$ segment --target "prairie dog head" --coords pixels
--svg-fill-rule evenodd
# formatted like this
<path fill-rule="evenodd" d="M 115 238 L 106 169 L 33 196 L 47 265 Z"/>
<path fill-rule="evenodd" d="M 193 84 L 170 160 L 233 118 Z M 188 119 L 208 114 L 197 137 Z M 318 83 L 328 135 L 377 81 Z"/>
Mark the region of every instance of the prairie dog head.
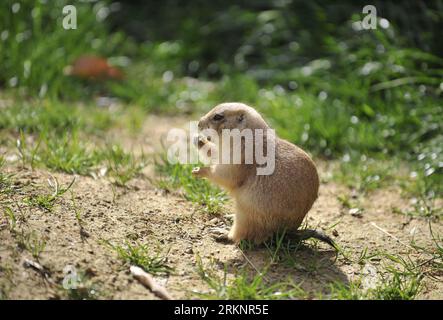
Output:
<path fill-rule="evenodd" d="M 258 112 L 253 108 L 245 104 L 233 102 L 234 103 L 223 103 L 218 105 L 201 118 L 198 125 L 199 130 L 209 129 L 213 129 L 220 135 L 223 129 L 239 129 L 240 131 L 246 128 L 251 129 L 267 129 L 269 127 Z"/>
<path fill-rule="evenodd" d="M 204 155 L 208 155 L 212 160 L 217 159 L 219 163 L 250 164 L 257 164 L 262 165 L 268 162 L 268 158 L 272 157 L 271 153 L 275 155 L 275 142 L 273 133 L 268 135 L 268 130 L 272 131 L 259 113 L 254 108 L 242 103 L 223 103 L 218 105 L 199 120 L 198 127 L 200 133 L 196 140 L 197 145 Z M 262 135 L 256 136 L 257 131 L 262 132 Z M 259 140 L 262 143 L 256 144 Z"/>

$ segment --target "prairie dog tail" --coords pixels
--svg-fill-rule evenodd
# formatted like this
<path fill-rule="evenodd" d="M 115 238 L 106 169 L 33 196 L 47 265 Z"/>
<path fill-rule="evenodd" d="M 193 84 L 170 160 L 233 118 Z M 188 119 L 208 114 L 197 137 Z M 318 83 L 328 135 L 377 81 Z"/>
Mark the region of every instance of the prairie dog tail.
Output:
<path fill-rule="evenodd" d="M 328 236 L 324 233 L 320 231 L 309 229 L 303 229 L 301 230 L 297 230 L 293 232 L 291 232 L 299 241 L 306 240 L 310 238 L 318 239 L 319 240 L 324 242 L 328 244 L 338 251 L 338 245 Z"/>

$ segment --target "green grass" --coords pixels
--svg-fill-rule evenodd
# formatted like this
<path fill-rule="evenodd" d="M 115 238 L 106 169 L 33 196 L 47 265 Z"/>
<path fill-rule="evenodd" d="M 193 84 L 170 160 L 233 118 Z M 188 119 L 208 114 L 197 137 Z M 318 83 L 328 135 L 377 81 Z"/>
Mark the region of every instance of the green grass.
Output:
<path fill-rule="evenodd" d="M 437 197 L 434 195 L 421 195 L 417 198 L 416 198 L 412 209 L 402 210 L 394 209 L 394 212 L 403 214 L 408 216 L 417 217 L 421 217 L 440 220 L 443 218 L 443 207 L 436 205 Z"/>
<path fill-rule="evenodd" d="M 430 223 L 430 229 L 434 245 L 434 249 L 431 251 L 432 259 L 430 259 L 431 264 L 432 262 L 432 267 L 434 271 L 438 274 L 442 274 L 443 272 L 443 236 L 434 233 Z"/>
<path fill-rule="evenodd" d="M 20 248 L 26 250 L 38 261 L 41 254 L 45 249 L 46 247 L 46 240 L 41 236 L 34 231 L 28 232 L 22 230 L 16 233 L 17 241 Z"/>
<path fill-rule="evenodd" d="M 74 211 L 76 221 L 77 221 L 80 231 L 80 235 L 82 239 L 89 237 L 89 233 L 86 231 L 85 226 L 85 222 L 82 217 L 81 210 L 77 205 L 74 194 L 71 190 L 71 197 L 72 207 Z"/>
<path fill-rule="evenodd" d="M 119 82 L 109 83 L 108 89 L 112 95 L 118 97 L 123 102 L 136 105 L 140 108 L 151 113 L 159 113 L 167 115 L 174 115 L 178 112 L 182 114 L 195 114 L 203 111 L 207 109 L 209 103 L 213 104 L 216 102 L 214 94 L 214 83 L 192 79 L 174 76 L 173 71 L 157 68 L 152 64 L 147 64 L 143 62 L 138 62 L 127 69 L 128 75 L 127 80 L 123 82 Z M 155 57 L 158 56 L 158 48 L 152 48 L 153 52 L 146 53 Z M 165 74 L 169 74 L 173 77 L 171 80 L 165 80 Z"/>
<path fill-rule="evenodd" d="M 431 221 L 429 224 L 429 228 L 432 240 L 432 247 L 420 245 L 414 241 L 412 241 L 411 246 L 415 248 L 418 252 L 423 254 L 428 257 L 421 264 L 424 270 L 425 274 L 433 279 L 438 280 L 438 277 L 443 274 L 443 238 L 440 234 L 436 234 L 432 227 Z"/>
<path fill-rule="evenodd" d="M 13 192 L 14 189 L 12 179 L 13 175 L 8 173 L 4 172 L 5 160 L 1 155 L 0 158 L 0 195 L 7 195 Z"/>
<path fill-rule="evenodd" d="M 421 173 L 408 181 L 400 181 L 405 196 L 413 199 L 413 207 L 405 210 L 399 210 L 398 208 L 394 208 L 393 212 L 415 217 L 424 217 L 424 218 L 441 220 L 443 217 L 443 208 L 437 202 L 442 199 L 441 194 L 435 187 L 434 181 L 427 179 Z"/>
<path fill-rule="evenodd" d="M 97 151 L 89 149 L 75 132 L 71 134 L 67 133 L 60 137 L 43 137 L 43 142 L 41 150 L 39 150 L 38 154 L 40 158 L 38 162 L 51 169 L 72 174 L 75 173 L 83 175 L 86 175 L 100 163 L 100 155 Z"/>
<path fill-rule="evenodd" d="M 143 153 L 140 157 L 136 157 L 134 154 L 125 152 L 119 145 L 111 145 L 103 151 L 102 157 L 104 158 L 108 169 L 109 167 L 109 174 L 112 178 L 114 183 L 118 186 L 126 186 L 129 181 L 135 177 L 139 175 L 142 170 L 147 164 L 147 160 Z"/>
<path fill-rule="evenodd" d="M 361 200 L 372 192 L 378 190 L 385 188 L 400 188 L 403 198 L 415 199 L 411 208 L 401 211 L 398 209 L 394 208 L 394 212 L 406 215 L 434 219 L 442 219 L 443 211 L 437 204 L 438 199 L 441 198 L 438 192 L 439 187 L 437 186 L 435 181 L 427 177 L 412 170 L 411 164 L 397 159 L 365 159 L 359 162 L 354 160 L 340 162 L 336 167 L 332 169 L 332 179 L 346 186 L 352 190 L 354 194 L 341 194 L 337 198 L 345 209 L 361 208 Z"/>
<path fill-rule="evenodd" d="M 34 169 L 36 162 L 36 157 L 40 146 L 41 140 L 39 140 L 33 147 L 29 146 L 28 142 L 22 130 L 20 133 L 19 137 L 16 142 L 16 146 L 17 152 L 21 161 L 22 167 L 26 167 L 28 165 L 33 169 Z"/>
<path fill-rule="evenodd" d="M 422 278 L 418 276 L 407 277 L 403 276 L 398 273 L 394 273 L 392 277 L 387 282 L 380 286 L 375 288 L 370 294 L 374 299 L 381 300 L 411 300 L 415 299 L 422 288 L 422 283 L 421 285 Z"/>
<path fill-rule="evenodd" d="M 149 82 L 157 83 L 152 91 L 139 90 L 126 102 L 133 103 L 135 96 L 142 95 L 144 100 L 139 103 L 144 109 L 168 114 L 171 110 L 186 114 L 190 109 L 200 114 L 221 101 L 236 100 L 247 102 L 257 107 L 277 131 L 280 136 L 300 145 L 316 156 L 328 159 L 339 159 L 341 163 L 333 178 L 363 193 L 394 184 L 400 184 L 406 189 L 417 189 L 419 184 L 401 176 L 398 171 L 399 163 L 407 171 L 416 173 L 416 179 L 426 184 L 426 193 L 441 194 L 441 161 L 442 151 L 438 133 L 439 115 L 433 95 L 414 96 L 405 103 L 412 108 L 419 104 L 421 109 L 409 113 L 415 115 L 407 118 L 400 105 L 403 98 L 398 97 L 392 110 L 385 107 L 390 101 L 375 96 L 372 101 L 354 102 L 353 92 L 357 89 L 361 93 L 371 89 L 368 85 L 349 81 L 348 86 L 364 86 L 340 91 L 331 87 L 325 100 L 317 98 L 318 88 L 305 85 L 294 91 L 285 89 L 281 86 L 260 86 L 254 78 L 247 75 L 231 75 L 209 85 L 201 81 L 188 81 L 178 77 L 164 84 L 161 75 L 150 66 L 146 66 Z M 34 132 L 54 132 L 58 135 L 67 135 L 66 139 L 72 139 L 65 130 L 102 133 L 115 124 L 116 116 L 92 106 L 88 108 L 77 108 L 52 100 L 44 100 L 36 105 L 28 102 L 6 109 L 6 116 L 0 122 L 0 127 L 15 131 Z M 96 162 L 83 146 L 79 146 L 74 136 L 72 144 L 67 145 L 58 140 L 50 149 L 59 153 L 42 161 L 57 169 L 67 172 L 89 171 Z M 212 192 L 193 192 L 202 188 L 184 177 L 183 182 L 187 183 L 185 196 L 196 203 L 215 204 Z M 126 184 L 126 174 L 132 175 L 131 170 L 116 173 L 116 184 Z M 66 159 L 60 163 L 56 162 L 64 152 L 72 159 L 76 153 L 79 157 L 65 166 Z M 403 92 L 410 92 L 414 87 L 394 88 L 396 98 Z M 320 74 L 314 74 L 302 81 L 317 83 Z M 31 149 L 28 153 L 28 162 L 33 163 L 35 152 Z M 141 75 L 136 72 L 129 81 L 137 83 Z M 127 119 L 129 127 L 139 120 Z M 165 189 L 174 185 L 163 180 Z M 217 211 L 217 206 L 208 211 Z"/>
<path fill-rule="evenodd" d="M 203 206 L 205 212 L 212 214 L 220 214 L 223 210 L 223 205 L 227 202 L 227 197 L 226 193 L 215 186 L 205 179 L 200 179 L 193 176 L 192 173 L 193 165 L 185 165 L 178 163 L 173 164 L 168 161 L 165 152 L 161 156 L 160 160 L 156 161 L 155 166 L 156 171 L 159 177 L 155 182 L 159 188 L 169 191 L 178 190 L 182 191 L 183 197 L 188 200 Z"/>
<path fill-rule="evenodd" d="M 363 194 L 385 187 L 392 186 L 396 179 L 395 173 L 398 173 L 398 164 L 385 160 L 367 159 L 363 158 L 363 160 L 345 161 L 340 162 L 339 168 L 334 171 L 334 180 L 339 182 Z"/>
<path fill-rule="evenodd" d="M 355 262 L 360 265 L 364 265 L 365 263 L 372 262 L 377 262 L 381 260 L 381 255 L 378 251 L 372 252 L 369 251 L 368 247 L 365 247 L 359 254 Z M 347 257 L 348 259 L 350 258 L 348 257 Z"/>
<path fill-rule="evenodd" d="M 9 207 L 4 207 L 3 210 L 4 217 L 5 217 L 8 223 L 10 232 L 11 231 L 15 231 L 15 228 L 17 224 L 17 218 L 13 210 Z"/>
<path fill-rule="evenodd" d="M 361 280 L 354 281 L 349 284 L 336 283 L 331 286 L 331 291 L 330 298 L 342 300 L 414 300 L 423 288 L 422 281 L 422 276 L 418 275 L 411 275 L 407 276 L 398 272 L 392 272 L 388 278 L 384 278 L 375 288 L 370 288 L 366 289 L 362 288 Z"/>
<path fill-rule="evenodd" d="M 412 300 L 417 298 L 424 288 L 423 280 L 425 275 L 423 265 L 418 261 L 410 259 L 409 256 L 396 255 L 384 252 L 368 253 L 367 248 L 361 252 L 356 261 L 361 265 L 365 265 L 368 263 L 376 267 L 377 273 L 371 285 L 364 285 L 365 279 L 363 275 L 347 284 L 336 282 L 331 285 L 331 291 L 329 297 L 333 299 L 358 300 Z"/>
<path fill-rule="evenodd" d="M 162 255 L 158 250 L 153 250 L 146 245 L 138 243 L 132 244 L 127 240 L 123 245 L 113 245 L 108 241 L 104 242 L 114 251 L 115 251 L 120 259 L 126 263 L 130 265 L 134 265 L 141 268 L 147 272 L 154 275 L 169 274 L 175 270 L 167 264 L 167 256 Z"/>
<path fill-rule="evenodd" d="M 18 208 L 17 212 L 13 206 L 8 205 L 14 203 L 11 201 L 6 202 L 0 201 L 0 206 L 1 214 L 5 219 L 8 225 L 9 232 L 15 240 L 16 243 L 19 249 L 28 251 L 37 261 L 39 259 L 40 255 L 45 249 L 47 240 L 45 235 L 41 234 L 34 230 L 28 230 L 26 222 L 27 218 L 26 218 L 22 209 L 16 201 L 14 205 Z"/>
<path fill-rule="evenodd" d="M 317 252 L 319 247 L 318 245 L 321 241 L 314 239 L 301 240 L 286 230 L 282 230 L 277 232 L 262 244 L 258 245 L 246 240 L 240 241 L 239 248 L 244 251 L 251 251 L 264 249 L 267 254 L 268 262 L 271 266 L 276 265 L 281 265 L 292 269 L 314 274 L 322 267 L 325 265 L 324 259 L 321 259 L 322 253 Z M 300 259 L 302 251 L 307 252 L 309 251 L 309 255 L 313 254 L 314 255 L 307 259 L 306 258 Z M 315 229 L 304 224 L 298 229 Z"/>
<path fill-rule="evenodd" d="M 255 40 L 255 32 L 242 34 L 245 41 L 260 53 L 257 61 L 243 52 L 245 48 L 225 46 L 216 50 L 210 44 L 195 48 L 194 33 L 165 42 L 157 41 L 136 44 L 129 36 L 119 32 L 110 32 L 105 20 L 96 19 L 99 11 L 114 10 L 105 3 L 77 4 L 78 16 L 82 18 L 78 29 L 67 31 L 61 28 L 61 8 L 69 2 L 63 1 L 50 5 L 27 0 L 21 2 L 20 10 L 11 15 L 12 0 L 8 0 L 0 16 L 7 34 L 3 34 L 2 47 L 9 55 L 0 57 L 4 61 L 0 81 L 21 97 L 52 97 L 39 108 L 34 108 L 27 103 L 6 110 L 0 122 L 0 128 L 21 128 L 25 133 L 41 131 L 43 127 L 62 131 L 73 126 L 104 127 L 110 126 L 109 117 L 93 108 L 82 109 L 86 116 L 70 117 L 70 112 L 80 115 L 67 101 L 72 100 L 89 100 L 93 94 L 110 97 L 147 111 L 168 114 L 202 113 L 221 101 L 243 101 L 257 107 L 284 138 L 300 145 L 317 156 L 329 159 L 340 159 L 345 155 L 360 163 L 361 156 L 378 161 L 394 157 L 411 163 L 411 167 L 433 184 L 432 189 L 441 194 L 442 157 L 441 124 L 441 78 L 443 61 L 440 57 L 413 47 L 396 35 L 398 26 L 366 32 L 354 30 L 350 24 L 361 18 L 353 11 L 346 12 L 342 22 L 334 27 L 331 34 L 322 39 L 321 51 L 313 55 L 309 50 L 311 37 L 301 37 L 295 46 L 277 28 L 271 35 L 282 45 L 267 47 Z M 114 63 L 129 62 L 125 70 L 127 77 L 124 81 L 102 83 L 83 81 L 64 76 L 62 69 L 79 55 L 95 53 L 110 57 Z M 212 73 L 203 69 L 193 73 L 202 77 L 198 80 L 183 77 L 189 62 L 201 63 L 207 59 L 206 55 L 213 56 L 223 77 L 208 82 L 203 76 Z M 363 190 L 373 189 L 391 182 L 392 175 L 385 176 L 386 171 L 372 170 L 370 163 L 367 171 L 350 183 Z M 283 27 L 289 27 L 279 7 L 271 14 L 243 17 L 245 24 L 237 27 L 241 30 L 253 27 L 262 30 L 269 23 L 279 23 Z M 221 62 L 227 58 L 219 56 L 236 49 L 228 56 L 246 59 L 242 64 L 234 60 L 231 65 Z M 292 62 L 289 68 L 276 57 L 275 52 Z M 186 30 L 196 32 L 192 25 L 185 24 Z M 315 10 L 324 12 L 318 5 Z"/>
<path fill-rule="evenodd" d="M 148 164 L 148 160 L 143 153 L 139 157 L 131 152 L 126 152 L 120 144 L 112 143 L 103 143 L 97 144 L 85 142 L 85 137 L 84 133 L 79 133 L 78 129 L 74 129 L 73 131 L 60 134 L 56 134 L 49 132 L 42 132 L 39 136 L 29 135 L 26 136 L 21 130 L 17 145 L 17 150 L 22 166 L 33 169 L 38 166 L 45 167 L 53 171 L 64 172 L 70 174 L 89 175 L 93 174 L 101 168 L 106 168 L 105 173 L 114 184 L 123 188 L 132 179 L 140 175 L 144 167 Z M 6 181 L 6 176 L 2 174 L 0 178 Z M 46 199 L 35 199 L 39 202 L 44 202 Z"/>
<path fill-rule="evenodd" d="M 75 177 L 67 187 L 61 188 L 56 178 L 53 178 L 53 180 L 48 180 L 49 186 L 54 190 L 49 194 L 44 194 L 32 195 L 23 199 L 24 203 L 29 204 L 27 205 L 38 207 L 47 211 L 50 212 L 52 211 L 57 199 L 58 199 L 72 187 L 75 181 Z"/>
<path fill-rule="evenodd" d="M 214 270 L 214 266 L 204 266 L 200 258 L 197 259 L 198 267 L 198 271 L 202 280 L 211 288 L 210 292 L 204 293 L 199 293 L 199 295 L 206 299 L 239 300 L 267 300 L 290 299 L 297 299 L 306 298 L 306 293 L 298 286 L 288 279 L 287 281 L 276 281 L 270 282 L 265 279 L 267 270 L 264 270 L 259 273 L 254 274 L 250 274 L 244 269 L 237 272 L 235 278 L 228 280 L 226 266 L 224 270 L 223 276 L 219 276 Z"/>
<path fill-rule="evenodd" d="M 27 135 L 45 133 L 61 136 L 67 132 L 76 131 L 81 131 L 88 134 L 101 137 L 111 128 L 116 127 L 130 128 L 135 131 L 140 127 L 140 123 L 136 123 L 145 116 L 142 109 L 120 104 L 100 107 L 96 101 L 89 100 L 82 103 L 78 101 L 71 103 L 59 100 L 46 98 L 44 99 L 27 99 L 15 94 L 5 94 L 5 98 L 10 99 L 12 102 L 2 109 L 2 116 L 0 119 L 0 128 L 9 132 L 16 133 L 23 132 Z"/>
<path fill-rule="evenodd" d="M 93 4 L 79 2 L 75 3 L 78 18 L 77 29 L 73 30 L 65 30 L 62 26 L 63 15 L 62 10 L 64 6 L 72 3 L 64 0 L 49 4 L 40 1 L 26 0 L 20 1 L 19 11 L 13 13 L 11 9 L 16 1 L 7 0 L 0 12 L 1 29 L 8 32 L 3 34 L 0 59 L 5 62 L 2 68 L 0 82 L 13 89 L 20 88 L 20 91 L 36 96 L 64 97 L 81 99 L 91 94 L 91 90 L 82 81 L 64 76 L 63 69 L 75 59 L 84 53 L 108 55 L 122 49 L 127 42 L 123 42 L 121 35 L 117 34 L 110 35 L 104 22 L 97 19 L 97 11 L 106 5 L 102 2 Z M 98 89 L 102 86 L 98 85 Z"/>
<path fill-rule="evenodd" d="M 300 253 L 297 254 L 298 250 L 303 248 L 302 243 L 294 241 L 281 239 L 281 240 L 277 238 L 278 243 L 265 244 L 267 248 L 268 252 L 271 257 L 271 264 L 281 265 L 309 274 L 314 275 L 318 273 L 321 268 L 325 266 L 325 262 L 321 254 L 316 251 L 311 252 L 313 255 L 306 259 L 301 260 L 300 257 L 301 257 Z"/>

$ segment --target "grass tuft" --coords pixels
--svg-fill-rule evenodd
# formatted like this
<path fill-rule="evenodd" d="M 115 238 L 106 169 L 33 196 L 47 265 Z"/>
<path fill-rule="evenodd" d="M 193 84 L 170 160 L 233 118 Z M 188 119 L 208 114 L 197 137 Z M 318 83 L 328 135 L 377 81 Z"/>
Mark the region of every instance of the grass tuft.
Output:
<path fill-rule="evenodd" d="M 75 181 L 75 177 L 71 182 L 66 188 L 60 188 L 57 178 L 53 178 L 53 180 L 48 180 L 49 186 L 54 189 L 51 194 L 47 194 L 33 195 L 24 199 L 24 202 L 29 205 L 41 208 L 50 212 L 52 211 L 56 201 L 59 198 L 71 188 Z"/>
<path fill-rule="evenodd" d="M 124 245 L 113 245 L 108 241 L 104 242 L 113 250 L 117 253 L 118 257 L 126 263 L 137 266 L 141 268 L 147 272 L 154 275 L 165 274 L 170 274 L 174 269 L 167 264 L 167 256 L 163 256 L 159 251 L 151 255 L 152 250 L 146 245 L 137 243 L 133 245 L 128 241 L 125 242 Z"/>
<path fill-rule="evenodd" d="M 231 280 L 227 280 L 227 270 L 225 265 L 223 276 L 219 276 L 213 270 L 213 266 L 209 267 L 205 267 L 199 257 L 197 257 L 198 271 L 203 281 L 210 287 L 211 291 L 207 293 L 199 293 L 203 298 L 208 299 L 239 300 L 266 300 L 295 299 L 306 298 L 306 293 L 298 286 L 289 280 L 285 281 L 274 281 L 271 283 L 265 279 L 266 270 L 251 276 L 244 269 L 237 273 L 235 278 Z"/>
<path fill-rule="evenodd" d="M 117 145 L 113 145 L 103 151 L 103 157 L 109 169 L 109 174 L 112 178 L 115 185 L 122 187 L 126 186 L 129 181 L 140 174 L 140 173 L 147 164 L 147 161 L 143 153 L 140 158 L 136 158 L 132 153 L 126 153 L 121 146 Z"/>
<path fill-rule="evenodd" d="M 156 172 L 159 174 L 159 178 L 155 182 L 158 187 L 164 190 L 170 191 L 175 190 L 181 190 L 184 198 L 199 205 L 203 206 L 205 212 L 212 214 L 221 214 L 223 210 L 223 206 L 227 201 L 228 198 L 226 193 L 219 188 L 213 185 L 207 180 L 199 178 L 195 178 L 192 174 L 193 165 L 185 165 L 178 163 L 173 164 L 169 163 L 165 153 L 163 153 L 160 160 L 155 163 Z"/>
<path fill-rule="evenodd" d="M 14 191 L 13 184 L 12 180 L 13 174 L 9 174 L 5 172 L 4 171 L 5 162 L 4 158 L 0 155 L 0 195 L 6 195 L 11 193 Z"/>
<path fill-rule="evenodd" d="M 38 261 L 41 254 L 45 249 L 46 247 L 46 240 L 38 235 L 37 233 L 33 231 L 28 233 L 26 233 L 22 230 L 21 232 L 17 233 L 17 239 L 19 247 L 26 250 Z"/>
<path fill-rule="evenodd" d="M 330 296 L 332 299 L 359 300 L 412 300 L 417 297 L 424 287 L 423 283 L 424 275 L 420 265 L 408 258 L 403 258 L 402 256 L 385 253 L 378 253 L 377 256 L 386 258 L 385 264 L 381 270 L 377 270 L 377 274 L 372 280 L 372 285 L 365 284 L 365 277 L 362 276 L 358 279 L 346 284 L 336 282 L 331 285 L 331 291 Z M 365 249 L 358 259 L 362 263 L 366 260 L 374 258 L 376 255 L 369 255 Z"/>

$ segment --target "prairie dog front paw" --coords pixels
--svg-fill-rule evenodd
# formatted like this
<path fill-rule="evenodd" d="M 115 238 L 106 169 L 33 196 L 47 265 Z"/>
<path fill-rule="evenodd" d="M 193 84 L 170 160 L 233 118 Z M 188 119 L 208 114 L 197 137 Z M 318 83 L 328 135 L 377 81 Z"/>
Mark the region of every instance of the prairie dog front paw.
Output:
<path fill-rule="evenodd" d="M 197 138 L 197 144 L 198 148 L 200 148 L 204 146 L 205 145 L 210 142 L 210 141 L 211 140 L 206 137 L 202 135 L 198 135 Z"/>

